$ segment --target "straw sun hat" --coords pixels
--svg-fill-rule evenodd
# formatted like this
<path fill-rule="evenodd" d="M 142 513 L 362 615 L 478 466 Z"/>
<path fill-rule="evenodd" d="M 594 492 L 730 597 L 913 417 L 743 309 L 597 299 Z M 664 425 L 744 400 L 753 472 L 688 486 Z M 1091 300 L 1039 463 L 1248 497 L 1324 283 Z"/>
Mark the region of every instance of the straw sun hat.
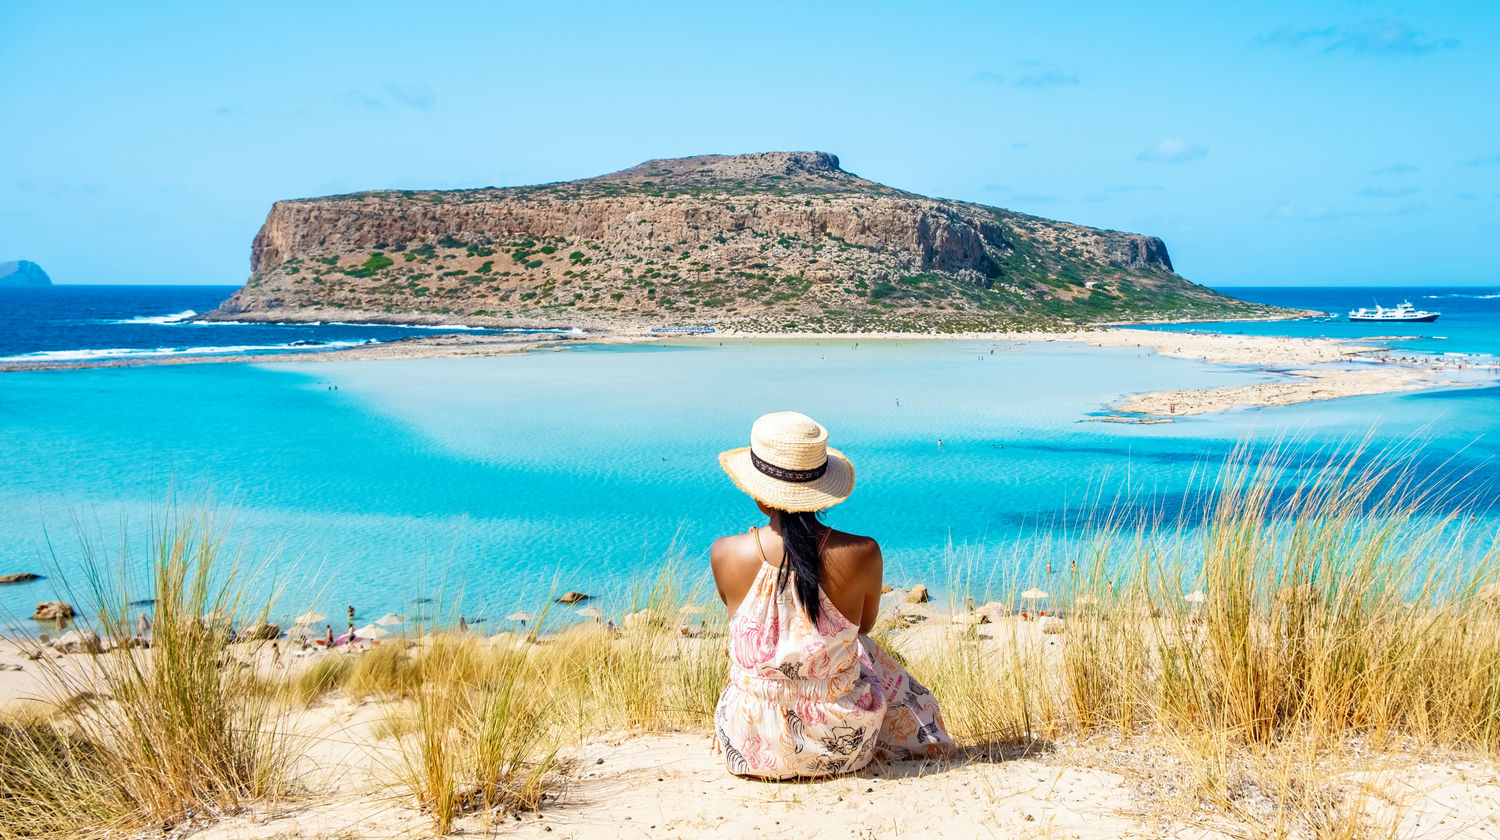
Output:
<path fill-rule="evenodd" d="M 789 512 L 801 512 L 821 510 L 842 502 L 850 495 L 854 482 L 854 469 L 843 453 L 827 446 L 827 430 L 805 415 L 794 412 L 775 412 L 758 418 L 751 428 L 751 446 L 729 450 L 719 455 L 720 464 L 740 489 L 769 507 Z"/>

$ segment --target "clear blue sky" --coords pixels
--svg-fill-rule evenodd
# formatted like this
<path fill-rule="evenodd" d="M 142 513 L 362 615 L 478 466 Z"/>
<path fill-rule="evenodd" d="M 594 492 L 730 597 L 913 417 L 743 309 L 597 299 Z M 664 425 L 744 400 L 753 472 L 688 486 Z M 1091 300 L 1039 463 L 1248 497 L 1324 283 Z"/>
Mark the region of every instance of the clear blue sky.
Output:
<path fill-rule="evenodd" d="M 32 258 L 63 283 L 240 283 L 246 278 L 250 243 L 273 200 L 367 189 L 514 185 L 594 176 L 654 157 L 796 149 L 833 151 L 852 172 L 905 190 L 1002 206 L 1047 217 L 1163 236 L 1181 274 L 1204 284 L 1500 284 L 1500 3 L 1266 2 L 1251 4 L 1078 2 L 653 4 L 547 2 L 305 3 L 83 3 L 0 0 L 0 260 Z"/>

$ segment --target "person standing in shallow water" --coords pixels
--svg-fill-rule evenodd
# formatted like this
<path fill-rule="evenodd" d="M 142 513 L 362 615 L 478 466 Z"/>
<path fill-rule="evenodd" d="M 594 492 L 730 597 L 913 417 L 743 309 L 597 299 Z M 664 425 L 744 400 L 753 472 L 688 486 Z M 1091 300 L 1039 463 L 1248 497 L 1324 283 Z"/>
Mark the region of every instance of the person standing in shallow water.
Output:
<path fill-rule="evenodd" d="M 827 431 L 809 417 L 793 412 L 776 412 L 757 419 L 751 429 L 751 446 L 721 453 L 719 462 L 737 486 L 753 498 L 768 523 L 715 541 L 710 557 L 716 587 L 730 614 L 730 677 L 715 710 L 715 739 L 734 775 L 767 779 L 788 779 L 836 775 L 860 770 L 875 758 L 924 758 L 941 756 L 953 747 L 935 697 L 866 635 L 877 619 L 883 572 L 881 550 L 874 539 L 837 531 L 819 521 L 820 512 L 848 498 L 855 482 L 852 464 L 842 453 L 827 446 Z"/>

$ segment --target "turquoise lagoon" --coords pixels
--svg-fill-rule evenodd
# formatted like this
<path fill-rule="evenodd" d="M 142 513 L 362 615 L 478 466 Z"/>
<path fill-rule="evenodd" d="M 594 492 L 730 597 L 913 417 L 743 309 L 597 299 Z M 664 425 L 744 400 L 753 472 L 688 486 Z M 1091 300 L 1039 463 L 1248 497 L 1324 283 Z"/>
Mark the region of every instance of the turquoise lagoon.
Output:
<path fill-rule="evenodd" d="M 678 553 L 689 575 L 703 571 L 712 539 L 757 524 L 757 512 L 719 470 L 716 453 L 745 443 L 752 420 L 763 412 L 792 408 L 820 419 L 857 467 L 855 494 L 827 517 L 835 526 L 881 539 L 891 582 L 942 587 L 961 557 L 977 587 L 1043 575 L 1027 545 L 1038 536 L 1076 536 L 1096 507 L 1178 513 L 1186 490 L 1243 441 L 1297 440 L 1296 447 L 1326 451 L 1370 436 L 1374 447 L 1421 445 L 1425 472 L 1453 474 L 1452 489 L 1487 508 L 1497 469 L 1500 390 L 1492 382 L 1474 388 L 1358 398 L 1189 418 L 1158 426 L 1092 422 L 1100 411 L 1124 392 L 1262 382 L 1276 373 L 1068 343 L 823 341 L 740 344 L 588 345 L 497 358 L 281 364 L 213 364 L 0 374 L 0 566 L 49 574 L 48 580 L 0 589 L 0 615 L 23 616 L 79 571 L 78 518 L 109 549 L 125 535 L 139 546 L 172 499 L 189 508 L 208 499 L 232 524 L 230 540 L 252 565 L 274 569 L 286 615 L 311 607 L 337 617 L 349 603 L 367 617 L 391 610 L 412 613 L 417 596 L 457 600 L 467 615 L 500 616 L 519 605 L 535 608 L 552 591 L 573 588 L 604 595 L 605 610 L 623 609 L 623 590 Z"/>

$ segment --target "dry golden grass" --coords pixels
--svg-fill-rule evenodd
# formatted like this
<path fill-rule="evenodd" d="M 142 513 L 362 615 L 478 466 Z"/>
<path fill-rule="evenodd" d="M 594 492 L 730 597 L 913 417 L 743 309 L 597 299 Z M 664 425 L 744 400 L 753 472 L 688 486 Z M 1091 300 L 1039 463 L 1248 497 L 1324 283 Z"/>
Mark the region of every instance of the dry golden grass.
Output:
<path fill-rule="evenodd" d="M 728 669 L 721 643 L 678 635 L 676 618 L 685 601 L 673 582 L 680 577 L 670 563 L 650 587 L 636 590 L 623 628 L 615 630 L 598 623 L 577 624 L 543 638 L 503 634 L 482 642 L 468 635 L 438 634 L 423 643 L 415 656 L 419 678 L 402 709 L 412 733 L 401 738 L 403 764 L 399 776 L 432 815 L 435 829 L 446 833 L 457 814 L 477 809 L 495 813 L 536 808 L 552 780 L 558 748 L 594 731 L 626 729 L 636 732 L 707 726 Z"/>
<path fill-rule="evenodd" d="M 1163 812 L 1206 813 L 1256 829 L 1247 836 L 1341 838 L 1390 833 L 1367 788 L 1335 781 L 1343 757 L 1411 745 L 1493 755 L 1500 749 L 1500 616 L 1481 591 L 1500 580 L 1500 551 L 1470 531 L 1464 516 L 1430 514 L 1455 505 L 1430 495 L 1405 462 L 1374 464 L 1354 458 L 1293 465 L 1276 453 L 1231 458 L 1208 493 L 1193 500 L 1202 518 L 1190 526 L 1102 511 L 1088 540 L 1045 542 L 1031 562 L 1059 569 L 1050 603 L 1066 615 L 1061 634 L 1038 633 L 1038 622 L 1007 618 L 978 627 L 933 620 L 906 630 L 884 620 L 875 635 L 939 697 L 952 733 L 974 758 L 1017 745 L 1043 751 L 1049 738 L 1148 737 L 1172 759 L 1171 790 L 1154 799 Z M 254 680 L 253 670 L 219 667 L 228 650 L 221 624 L 197 620 L 204 612 L 234 612 L 232 580 L 217 588 L 195 571 L 212 564 L 214 545 L 189 531 L 162 542 L 157 575 L 157 642 L 149 659 L 131 651 L 96 658 L 101 700 L 85 700 L 54 720 L 7 723 L 0 785 L 0 836 L 63 834 L 93 827 L 226 811 L 287 787 L 279 716 L 334 692 L 379 699 L 388 711 L 379 737 L 394 739 L 400 759 L 393 775 L 444 833 L 462 813 L 534 809 L 567 767 L 558 760 L 568 746 L 593 733 L 707 729 L 727 672 L 723 612 L 702 574 L 683 574 L 680 557 L 633 591 L 619 628 L 568 622 L 545 612 L 528 633 L 481 637 L 438 626 L 355 653 L 324 652 L 274 692 Z M 683 605 L 710 602 L 702 635 L 680 635 Z M 1001 601 L 1022 606 L 1014 591 Z M 1202 590 L 1201 604 L 1183 596 Z"/>
<path fill-rule="evenodd" d="M 436 636 L 416 660 L 416 682 L 391 725 L 397 736 L 401 761 L 396 775 L 432 817 L 435 830 L 447 834 L 456 815 L 473 809 L 502 815 L 519 808 L 534 809 L 539 803 L 555 759 L 557 742 L 554 736 L 552 700 L 539 680 L 527 678 L 530 669 L 525 652 L 496 650 L 468 637 Z"/>
<path fill-rule="evenodd" d="M 274 796 L 289 790 L 287 745 L 277 702 L 251 669 L 236 666 L 230 647 L 236 614 L 243 614 L 235 565 L 225 561 L 209 523 L 199 517 L 162 523 L 157 529 L 149 565 L 154 617 L 150 649 L 122 646 L 106 654 L 86 657 L 82 669 L 69 669 L 44 656 L 37 660 L 57 702 L 56 715 L 7 724 L 6 767 L 0 774 L 0 837 L 76 836 L 91 831 L 148 824 L 170 826 L 188 819 L 233 812 L 249 801 Z M 85 565 L 102 637 L 129 640 L 134 634 L 124 583 L 131 558 L 123 554 L 117 570 L 84 541 Z"/>
<path fill-rule="evenodd" d="M 956 626 L 940 634 L 911 629 L 886 636 L 918 675 L 938 694 L 954 732 L 969 740 L 1010 739 L 1103 729 L 1132 733 L 1146 730 L 1197 736 L 1205 732 L 1230 743 L 1252 745 L 1307 738 L 1317 750 L 1356 738 L 1375 746 L 1413 739 L 1420 744 L 1493 752 L 1500 750 L 1500 612 L 1480 592 L 1500 578 L 1500 550 L 1467 529 L 1466 517 L 1428 515 L 1431 501 L 1401 462 L 1361 469 L 1353 457 L 1302 469 L 1288 486 L 1288 467 L 1275 451 L 1252 462 L 1242 458 L 1227 464 L 1195 530 L 1104 518 L 1091 539 L 1051 562 L 1068 571 L 1050 602 L 1067 615 L 1062 634 L 1050 637 L 1036 632 L 1036 622 L 1002 622 L 977 632 Z M 1184 597 L 1201 590 L 1201 604 Z"/>

